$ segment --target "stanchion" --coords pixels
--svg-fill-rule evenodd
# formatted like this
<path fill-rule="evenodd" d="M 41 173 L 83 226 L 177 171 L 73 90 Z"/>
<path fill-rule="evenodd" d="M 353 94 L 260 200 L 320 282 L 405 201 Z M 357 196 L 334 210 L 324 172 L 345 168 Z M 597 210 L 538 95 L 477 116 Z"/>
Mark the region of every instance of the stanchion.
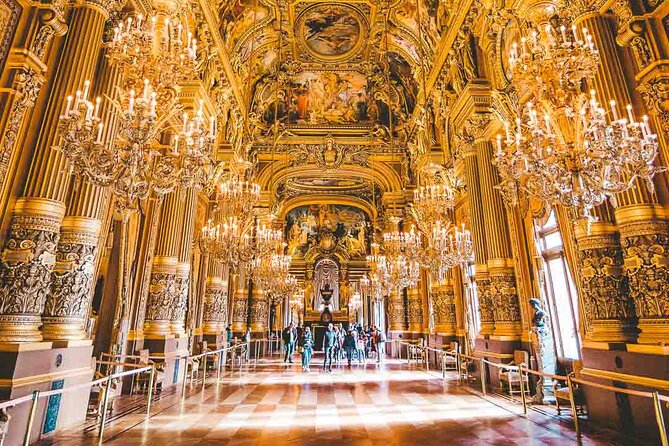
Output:
<path fill-rule="evenodd" d="M 217 387 L 220 382 L 221 366 L 222 359 L 222 355 L 223 349 L 222 349 L 218 351 L 218 355 L 217 374 L 216 379 Z"/>
<path fill-rule="evenodd" d="M 460 383 L 461 377 L 461 358 L 459 348 L 455 350 L 456 359 L 456 371 L 458 379 L 458 383 Z"/>
<path fill-rule="evenodd" d="M 669 441 L 667 435 L 666 427 L 664 421 L 661 404 L 658 392 L 654 391 L 652 394 L 654 407 L 655 411 L 656 419 L 658 425 L 660 436 L 662 446 L 669 446 Z"/>
<path fill-rule="evenodd" d="M 442 370 L 442 378 L 445 379 L 446 377 L 446 371 L 445 367 L 446 361 L 446 353 L 444 352 L 442 352 L 442 360 L 441 364 Z"/>
<path fill-rule="evenodd" d="M 107 413 L 107 408 L 109 396 L 111 389 L 112 374 L 108 378 L 106 383 L 104 397 L 103 396 L 102 412 L 99 430 L 99 435 L 98 444 L 102 444 L 105 425 L 106 421 Z"/>
<path fill-rule="evenodd" d="M 147 409 L 147 413 L 146 411 L 147 418 L 149 418 L 151 414 L 151 408 L 153 392 L 154 383 L 155 375 L 155 365 L 153 365 L 150 371 L 148 394 Z M 179 360 L 177 357 L 177 361 Z"/>
<path fill-rule="evenodd" d="M 32 429 L 32 426 L 34 422 L 39 396 L 39 390 L 32 391 L 33 392 L 29 414 L 27 422 L 26 430 L 25 432 L 23 446 L 29 446 Z"/>
<path fill-rule="evenodd" d="M 574 396 L 574 392 L 573 383 L 570 376 L 567 376 L 567 382 L 571 409 L 574 422 L 574 427 L 578 438 L 580 439 L 581 435 L 577 411 Z"/>
<path fill-rule="evenodd" d="M 426 371 L 429 371 L 429 351 L 427 348 L 423 348 L 423 352 L 424 354 Z"/>
<path fill-rule="evenodd" d="M 202 392 L 204 392 L 206 383 L 207 362 L 207 354 L 205 351 L 203 358 L 203 369 L 202 388 Z"/>
<path fill-rule="evenodd" d="M 524 382 L 523 373 L 523 368 L 524 364 L 521 363 L 518 367 L 518 368 L 520 383 L 521 399 L 523 408 L 523 412 L 526 416 L 527 414 L 527 404 L 526 399 Z M 510 382 L 508 386 L 511 386 Z"/>
<path fill-rule="evenodd" d="M 181 400 L 183 404 L 185 402 L 186 392 L 186 387 L 188 376 L 188 368 L 190 359 L 190 355 L 188 355 L 184 358 L 186 359 L 184 369 L 184 374 L 182 383 L 181 394 Z"/>
<path fill-rule="evenodd" d="M 486 374 L 485 362 L 484 362 L 483 358 L 480 359 L 481 363 L 481 378 L 482 392 L 484 397 L 487 396 L 486 383 L 487 379 Z"/>

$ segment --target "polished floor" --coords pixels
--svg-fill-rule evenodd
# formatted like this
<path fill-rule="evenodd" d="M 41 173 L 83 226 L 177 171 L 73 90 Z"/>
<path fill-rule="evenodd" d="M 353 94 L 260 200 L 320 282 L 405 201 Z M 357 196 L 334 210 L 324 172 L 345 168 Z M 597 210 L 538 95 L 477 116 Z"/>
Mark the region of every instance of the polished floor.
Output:
<path fill-rule="evenodd" d="M 181 404 L 177 394 L 165 395 L 155 404 L 148 420 L 139 412 L 121 417 L 109 424 L 105 432 L 105 445 L 232 445 L 236 446 L 255 445 L 281 446 L 286 445 L 422 445 L 571 445 L 577 443 L 567 421 L 561 423 L 547 415 L 533 414 L 526 418 L 520 415 L 518 406 L 500 399 L 485 399 L 466 388 L 457 386 L 454 377 L 443 380 L 439 374 L 417 370 L 397 361 L 389 361 L 381 366 L 371 362 L 366 366 L 336 367 L 331 374 L 321 370 L 321 358 L 315 357 L 309 375 L 302 372 L 296 355 L 296 364 L 284 364 L 278 360 L 265 360 L 246 371 L 226 374 L 217 387 L 215 380 L 203 391 L 193 388 L 185 402 Z M 85 445 L 98 443 L 97 432 L 92 428 L 63 433 L 42 442 L 46 445 Z M 582 445 L 608 445 L 617 443 L 598 434 L 597 437 L 584 437 Z"/>

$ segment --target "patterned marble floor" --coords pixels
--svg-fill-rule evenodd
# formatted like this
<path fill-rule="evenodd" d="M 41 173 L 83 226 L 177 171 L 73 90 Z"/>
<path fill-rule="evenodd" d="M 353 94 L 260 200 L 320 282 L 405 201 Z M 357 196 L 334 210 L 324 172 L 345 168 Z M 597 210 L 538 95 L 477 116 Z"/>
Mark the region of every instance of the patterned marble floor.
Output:
<path fill-rule="evenodd" d="M 299 365 L 266 360 L 247 372 L 227 374 L 217 387 L 214 382 L 203 391 L 193 390 L 184 404 L 180 404 L 177 395 L 165 396 L 154 405 L 151 418 L 147 421 L 141 413 L 127 415 L 109 424 L 105 433 L 105 443 L 113 445 L 256 445 L 280 446 L 285 445 L 423 445 L 576 445 L 575 435 L 567 425 L 558 423 L 553 418 L 536 415 L 526 418 L 519 416 L 519 406 L 491 402 L 457 385 L 453 379 L 442 380 L 439 375 L 413 369 L 396 361 L 390 361 L 381 366 L 371 363 L 366 366 L 338 367 L 331 373 L 322 372 L 320 358 L 316 356 L 309 374 L 302 373 Z M 63 433 L 42 442 L 43 445 L 82 445 L 95 444 L 98 438 L 93 429 Z M 584 438 L 583 445 L 608 445 L 616 443 L 609 440 Z"/>

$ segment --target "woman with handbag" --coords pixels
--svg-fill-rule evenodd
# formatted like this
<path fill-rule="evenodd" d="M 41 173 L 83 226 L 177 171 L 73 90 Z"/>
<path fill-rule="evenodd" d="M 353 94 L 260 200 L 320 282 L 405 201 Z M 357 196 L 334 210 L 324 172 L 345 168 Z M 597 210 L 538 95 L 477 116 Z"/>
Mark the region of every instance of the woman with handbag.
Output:
<path fill-rule="evenodd" d="M 304 331 L 300 340 L 300 345 L 302 349 L 302 368 L 303 372 L 310 372 L 309 366 L 312 354 L 314 343 L 312 335 L 309 327 L 305 327 Z"/>

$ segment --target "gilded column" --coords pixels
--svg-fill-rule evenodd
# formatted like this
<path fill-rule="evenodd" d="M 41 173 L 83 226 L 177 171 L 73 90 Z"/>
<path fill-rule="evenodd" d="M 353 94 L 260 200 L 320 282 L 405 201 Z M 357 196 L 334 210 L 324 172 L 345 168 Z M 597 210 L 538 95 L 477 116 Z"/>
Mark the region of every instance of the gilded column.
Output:
<path fill-rule="evenodd" d="M 509 338 L 520 337 L 521 331 L 521 315 L 516 283 L 510 237 L 506 212 L 500 193 L 495 187 L 500 183 L 499 176 L 493 164 L 493 144 L 484 137 L 491 118 L 489 114 L 474 115 L 468 120 L 467 125 L 470 134 L 474 135 L 477 158 L 481 199 L 484 215 L 483 221 L 486 235 L 487 266 L 490 283 L 486 298 L 492 304 L 494 315 L 494 336 Z"/>
<path fill-rule="evenodd" d="M 249 313 L 249 318 L 250 328 L 253 333 L 263 333 L 267 327 L 269 313 L 269 304 L 267 301 L 264 290 L 263 290 L 254 283 L 253 289 L 251 295 Z"/>
<path fill-rule="evenodd" d="M 432 302 L 434 321 L 434 329 L 437 334 L 444 336 L 456 336 L 456 305 L 454 284 L 452 277 L 448 277 L 443 283 L 434 283 L 432 287 Z"/>
<path fill-rule="evenodd" d="M 56 250 L 59 238 L 59 231 L 65 212 L 64 202 L 69 188 L 70 179 L 64 156 L 53 147 L 57 145 L 57 126 L 59 117 L 63 112 L 66 97 L 74 91 L 83 87 L 84 81 L 93 77 L 101 47 L 104 24 L 108 17 L 108 11 L 99 4 L 90 2 L 81 2 L 73 8 L 67 36 L 56 73 L 35 148 L 24 195 L 17 201 L 10 226 L 10 235 L 3 253 L 0 274 L 3 289 L 0 300 L 0 339 L 7 341 L 38 341 L 43 338 L 38 329 L 41 324 L 41 316 L 50 287 L 52 272 L 56 262 Z M 106 4 L 106 8 L 117 5 Z"/>
<path fill-rule="evenodd" d="M 474 246 L 475 262 L 475 275 L 479 304 L 479 309 L 481 321 L 480 335 L 489 335 L 493 333 L 494 325 L 494 316 L 493 305 L 489 291 L 489 279 L 487 263 L 488 256 L 487 252 L 483 205 L 481 198 L 481 187 L 479 181 L 479 173 L 476 150 L 473 141 L 461 141 L 463 146 L 464 166 L 467 188 L 467 197 L 471 218 L 471 230 Z"/>
<path fill-rule="evenodd" d="M 405 330 L 405 307 L 402 292 L 395 290 L 393 290 L 389 295 L 387 299 L 388 327 L 388 332 L 401 332 Z"/>
<path fill-rule="evenodd" d="M 231 329 L 236 332 L 244 332 L 247 326 L 248 314 L 248 280 L 245 274 L 241 273 L 235 279 L 236 285 L 232 305 Z"/>
<path fill-rule="evenodd" d="M 178 297 L 175 302 L 175 308 L 171 316 L 171 329 L 174 334 L 179 335 L 183 334 L 190 287 L 191 260 L 193 249 L 193 242 L 198 195 L 198 189 L 190 188 L 185 191 L 185 203 L 183 221 L 175 281 L 175 287 Z"/>
<path fill-rule="evenodd" d="M 581 271 L 581 298 L 584 308 L 582 313 L 585 318 L 585 341 L 619 342 L 629 340 L 632 335 L 632 317 L 634 313 L 629 300 L 625 298 L 625 281 L 623 273 L 623 257 L 619 242 L 619 236 L 615 227 L 605 222 L 590 223 L 589 228 L 587 222 L 581 222 L 575 229 L 575 234 L 577 241 L 578 257 Z"/>
<path fill-rule="evenodd" d="M 100 232 L 105 214 L 110 208 L 111 194 L 108 189 L 96 186 L 82 178 L 75 189 L 60 230 L 60 237 L 56 257 L 56 263 L 51 278 L 51 290 L 48 296 L 42 318 L 43 323 L 42 334 L 45 340 L 69 340 L 84 339 L 86 335 L 85 330 L 91 300 L 93 296 L 93 284 L 97 258 L 97 250 L 100 240 Z M 94 84 L 100 88 L 100 95 L 112 96 L 121 78 L 120 69 L 105 61 Z M 109 104 L 101 108 L 101 120 L 107 124 L 104 128 L 105 140 L 110 140 L 116 132 L 116 115 Z"/>
<path fill-rule="evenodd" d="M 418 333 L 423 333 L 423 317 L 424 313 L 423 308 L 423 300 L 418 285 L 414 288 L 407 288 L 407 311 L 408 331 Z"/>
<path fill-rule="evenodd" d="M 227 281 L 224 280 L 224 266 L 217 262 L 211 262 L 205 290 L 202 330 L 204 335 L 216 335 L 222 333 L 225 329 L 225 322 L 227 319 L 227 296 L 228 290 Z"/>
<path fill-rule="evenodd" d="M 178 243 L 182 227 L 183 209 L 182 190 L 180 189 L 165 196 L 161 217 L 161 225 L 162 229 L 158 234 L 156 245 L 155 255 L 153 259 L 150 284 L 146 309 L 144 327 L 144 333 L 146 337 L 164 336 L 171 333 L 170 325 L 172 321 L 172 316 L 180 296 L 176 284 L 176 278 L 178 259 Z"/>

